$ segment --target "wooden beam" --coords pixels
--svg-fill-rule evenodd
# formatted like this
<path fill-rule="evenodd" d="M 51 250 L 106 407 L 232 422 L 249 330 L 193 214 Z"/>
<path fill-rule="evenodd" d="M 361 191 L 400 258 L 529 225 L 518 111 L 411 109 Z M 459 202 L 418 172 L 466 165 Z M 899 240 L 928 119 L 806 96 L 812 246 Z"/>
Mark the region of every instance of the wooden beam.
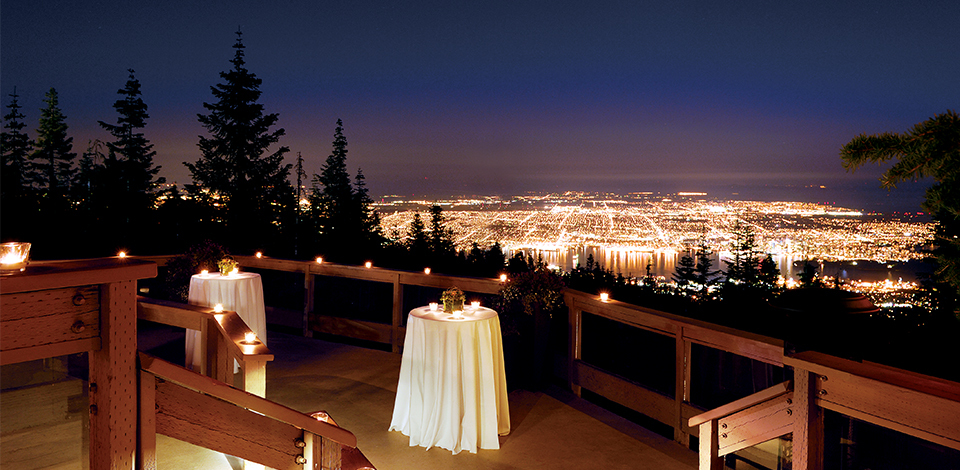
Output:
<path fill-rule="evenodd" d="M 601 395 L 611 400 L 670 426 L 675 426 L 676 418 L 673 398 L 648 389 L 640 385 L 620 377 L 608 373 L 578 360 L 575 365 L 575 370 L 574 380 L 578 385 Z"/>
<path fill-rule="evenodd" d="M 157 470 L 156 455 L 156 377 L 148 372 L 141 371 L 139 375 L 139 403 L 137 445 L 137 470 Z"/>
<path fill-rule="evenodd" d="M 212 317 L 213 312 L 212 308 L 161 300 L 140 296 L 137 300 L 137 319 L 193 330 L 201 330 L 201 325 L 205 318 Z"/>
<path fill-rule="evenodd" d="M 795 407 L 793 439 L 793 470 L 819 470 L 823 468 L 824 426 L 822 410 L 816 403 L 816 397 L 818 393 L 816 386 L 817 379 L 815 374 L 804 369 L 794 368 L 794 378 L 795 382 L 794 393 Z"/>
<path fill-rule="evenodd" d="M 156 414 L 156 428 L 158 433 L 202 447 L 231 455 L 276 469 L 302 470 L 295 457 L 302 452 L 294 444 L 302 435 L 302 430 L 294 426 L 203 394 L 172 382 L 164 381 L 158 383 L 156 389 L 156 402 L 159 407 Z"/>
<path fill-rule="evenodd" d="M 121 279 L 141 279 L 157 277 L 157 265 L 152 262 L 129 259 L 111 258 L 63 261 L 32 261 L 24 272 L 9 276 L 0 277 L 0 294 L 6 294 L 63 288 L 76 286 L 105 284 Z"/>
<path fill-rule="evenodd" d="M 90 470 L 133 468 L 137 447 L 136 443 L 138 410 L 137 403 L 138 391 L 136 365 L 137 344 L 136 325 L 136 280 L 129 280 L 102 285 L 100 295 L 101 302 L 100 329 L 102 348 L 90 354 Z"/>
<path fill-rule="evenodd" d="M 400 280 L 400 275 L 397 276 L 393 284 L 392 327 L 391 336 L 392 353 L 400 353 L 401 349 L 402 339 L 398 337 L 402 322 L 403 296 L 403 285 Z"/>
<path fill-rule="evenodd" d="M 52 357 L 97 350 L 101 349 L 101 339 L 99 337 L 81 339 L 75 340 L 16 349 L 2 349 L 2 354 L 0 354 L 0 365 L 4 365 L 24 362 Z"/>
<path fill-rule="evenodd" d="M 161 378 L 177 383 L 211 396 L 257 412 L 275 419 L 328 438 L 350 447 L 356 447 L 356 437 L 348 431 L 333 425 L 317 420 L 297 411 L 242 390 L 237 389 L 222 382 L 196 374 L 184 368 L 140 352 L 139 356 L 142 370 L 150 372 Z"/>
<path fill-rule="evenodd" d="M 689 419 L 689 426 L 696 426 L 706 421 L 718 419 L 731 415 L 745 409 L 788 393 L 792 390 L 791 381 L 786 381 L 727 404 Z"/>
<path fill-rule="evenodd" d="M 784 435 L 792 432 L 794 423 L 792 405 L 793 393 L 791 392 L 768 400 L 718 420 L 720 436 L 719 445 L 719 455 L 724 455 L 738 451 Z"/>
<path fill-rule="evenodd" d="M 718 453 L 718 424 L 716 420 L 707 420 L 699 425 L 699 470 L 723 470 L 724 466 L 723 460 Z"/>

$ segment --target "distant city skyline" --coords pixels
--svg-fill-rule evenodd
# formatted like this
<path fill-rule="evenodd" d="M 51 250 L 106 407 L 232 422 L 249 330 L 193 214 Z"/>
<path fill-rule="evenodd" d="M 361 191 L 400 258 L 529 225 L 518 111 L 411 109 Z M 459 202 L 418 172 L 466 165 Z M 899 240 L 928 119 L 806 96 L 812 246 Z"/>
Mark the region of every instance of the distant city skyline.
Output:
<path fill-rule="evenodd" d="M 261 78 L 265 112 L 279 114 L 289 164 L 302 152 L 308 174 L 316 173 L 330 151 L 336 119 L 343 118 L 351 174 L 362 167 L 371 194 L 514 194 L 526 191 L 703 191 L 722 197 L 746 193 L 803 193 L 792 189 L 821 185 L 868 210 L 880 199 L 898 206 L 895 210 L 918 210 L 923 191 L 875 192 L 881 168 L 869 167 L 848 175 L 840 165 L 839 148 L 859 133 L 902 132 L 936 114 L 960 107 L 960 27 L 960 4 L 951 1 L 756 3 L 730 5 L 711 2 L 487 2 L 475 5 L 441 2 L 405 4 L 372 0 L 336 4 L 296 1 L 270 5 L 246 0 L 231 2 L 88 2 L 1 0 L 0 25 L 0 90 L 4 107 L 16 86 L 30 136 L 34 135 L 44 92 L 55 86 L 78 154 L 94 139 L 109 139 L 96 121 L 115 122 L 114 103 L 131 67 L 136 71 L 151 116 L 144 132 L 155 146 L 162 177 L 182 184 L 191 182 L 183 163 L 198 160 L 197 136 L 205 132 L 195 118 L 230 65 L 237 28 L 242 29 L 248 69 Z"/>

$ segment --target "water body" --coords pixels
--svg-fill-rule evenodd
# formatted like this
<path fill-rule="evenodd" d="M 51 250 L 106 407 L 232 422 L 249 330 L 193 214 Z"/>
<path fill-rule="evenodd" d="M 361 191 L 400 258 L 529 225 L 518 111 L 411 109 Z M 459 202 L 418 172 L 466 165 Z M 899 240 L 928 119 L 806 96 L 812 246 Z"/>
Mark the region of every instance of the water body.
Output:
<path fill-rule="evenodd" d="M 605 268 L 628 277 L 643 277 L 649 264 L 651 274 L 669 279 L 676 271 L 677 262 L 685 253 L 626 251 L 605 249 L 601 247 L 584 247 L 561 250 L 521 250 L 535 257 L 541 256 L 546 264 L 557 266 L 565 271 L 570 271 L 578 265 L 585 266 L 589 256 L 593 255 L 594 260 Z M 933 268 L 926 263 L 919 261 L 880 263 L 881 262 L 861 261 L 824 262 L 818 269 L 821 275 L 873 282 L 888 280 L 918 281 L 918 273 L 930 272 Z M 773 256 L 784 278 L 796 280 L 803 269 L 803 259 L 786 256 Z M 715 254 L 711 256 L 713 270 L 726 270 L 726 265 L 720 255 Z M 507 249 L 508 256 L 514 254 Z"/>

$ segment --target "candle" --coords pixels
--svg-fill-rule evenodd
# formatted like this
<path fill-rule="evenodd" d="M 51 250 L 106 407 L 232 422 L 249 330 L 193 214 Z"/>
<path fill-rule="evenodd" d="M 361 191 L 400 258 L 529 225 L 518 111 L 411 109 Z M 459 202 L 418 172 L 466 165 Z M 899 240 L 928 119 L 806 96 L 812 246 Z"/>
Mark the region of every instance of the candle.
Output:
<path fill-rule="evenodd" d="M 436 302 L 430 302 L 429 305 L 429 309 L 432 311 L 436 311 L 438 308 L 438 303 Z"/>
<path fill-rule="evenodd" d="M 367 268 L 371 268 L 372 266 L 372 262 L 368 261 L 365 263 L 365 267 Z"/>
<path fill-rule="evenodd" d="M 316 263 L 318 264 L 322 264 L 323 260 L 323 258 L 321 257 L 317 257 L 316 259 Z"/>
<path fill-rule="evenodd" d="M 229 274 L 232 275 L 238 275 L 239 273 L 239 269 L 240 268 L 236 267 L 232 269 Z"/>
<path fill-rule="evenodd" d="M 463 311 L 459 310 L 455 310 L 453 313 L 454 320 L 455 319 L 462 319 L 463 313 Z"/>
<path fill-rule="evenodd" d="M 431 268 L 427 267 L 424 269 L 424 273 L 426 274 L 430 274 L 431 272 Z"/>
<path fill-rule="evenodd" d="M 125 258 L 127 255 L 128 254 L 124 251 L 120 251 L 119 253 L 118 251 L 118 257 L 121 258 Z"/>
<path fill-rule="evenodd" d="M 600 294 L 600 299 L 601 301 L 606 302 L 609 300 L 609 294 L 604 292 Z"/>
<path fill-rule="evenodd" d="M 472 302 L 471 303 L 471 307 L 474 312 L 480 307 L 480 302 L 478 301 L 474 301 Z"/>
<path fill-rule="evenodd" d="M 500 277 L 500 282 L 506 282 L 507 280 L 507 275 L 505 274 L 501 274 Z"/>
<path fill-rule="evenodd" d="M 244 335 L 244 342 L 250 344 L 252 344 L 258 342 L 257 339 L 256 334 L 253 332 L 246 332 Z"/>
<path fill-rule="evenodd" d="M 221 303 L 217 303 L 214 307 L 214 312 L 217 313 L 222 313 L 224 310 L 224 308 L 222 304 Z"/>
<path fill-rule="evenodd" d="M 262 252 L 257 251 L 255 255 L 258 259 L 262 258 Z"/>
<path fill-rule="evenodd" d="M 201 275 L 206 275 L 210 272 L 208 270 L 204 269 L 205 270 L 201 270 Z"/>
<path fill-rule="evenodd" d="M 3 243 L 0 247 L 0 271 L 11 274 L 19 271 L 23 271 L 29 262 L 29 254 L 31 243 L 10 242 L 12 243 Z"/>

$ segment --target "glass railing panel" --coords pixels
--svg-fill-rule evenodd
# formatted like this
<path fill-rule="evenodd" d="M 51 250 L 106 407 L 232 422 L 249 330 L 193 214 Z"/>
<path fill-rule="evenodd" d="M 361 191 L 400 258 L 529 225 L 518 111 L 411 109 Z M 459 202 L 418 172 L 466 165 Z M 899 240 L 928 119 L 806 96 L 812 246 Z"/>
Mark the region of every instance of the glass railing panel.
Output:
<path fill-rule="evenodd" d="M 691 348 L 691 359 L 690 402 L 703 409 L 714 409 L 770 387 L 790 378 L 791 373 L 783 368 L 732 353 L 694 343 Z"/>
<path fill-rule="evenodd" d="M 676 345 L 674 337 L 631 326 L 599 316 L 584 312 L 582 323 L 582 361 L 632 381 L 673 398 L 676 388 Z"/>
<path fill-rule="evenodd" d="M 89 430 L 88 363 L 87 352 L 0 366 L 0 468 L 9 469 L 59 468 L 66 469 L 89 469 Z"/>
<path fill-rule="evenodd" d="M 897 470 L 901 469 L 922 470 L 960 470 L 960 451 L 863 421 L 829 410 L 824 411 L 824 470 Z"/>
<path fill-rule="evenodd" d="M 792 433 L 778 438 L 772 439 L 724 456 L 725 467 L 737 470 L 792 470 Z"/>

